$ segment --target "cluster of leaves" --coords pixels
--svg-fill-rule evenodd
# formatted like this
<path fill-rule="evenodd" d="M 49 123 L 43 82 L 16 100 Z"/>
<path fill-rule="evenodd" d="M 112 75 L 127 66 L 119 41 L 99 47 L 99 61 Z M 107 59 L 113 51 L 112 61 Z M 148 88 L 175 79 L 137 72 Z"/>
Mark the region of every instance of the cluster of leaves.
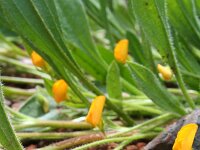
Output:
<path fill-rule="evenodd" d="M 200 33 L 199 16 L 200 2 L 193 0 L 133 0 L 123 1 L 117 0 L 113 1 L 101 0 L 52 0 L 48 1 L 42 0 L 0 0 L 0 24 L 4 34 L 11 30 L 13 34 L 21 37 L 26 48 L 30 54 L 33 49 L 42 56 L 51 68 L 45 72 L 38 71 L 31 67 L 16 62 L 3 56 L 0 56 L 1 62 L 8 62 L 22 68 L 22 70 L 42 77 L 47 91 L 51 94 L 51 86 L 55 79 L 64 79 L 71 87 L 72 100 L 63 105 L 78 109 L 81 108 L 85 109 L 89 108 L 90 104 L 88 93 L 92 97 L 100 95 L 107 95 L 106 106 L 107 110 L 105 115 L 114 118 L 119 117 L 125 125 L 133 125 L 134 121 L 130 116 L 140 111 L 145 117 L 145 113 L 155 117 L 168 112 L 180 117 L 198 106 L 198 100 L 193 100 L 188 89 L 193 90 L 197 96 L 199 94 L 200 78 Z M 116 42 L 121 39 L 129 39 L 129 48 L 130 58 L 125 65 L 119 63 L 114 59 L 113 50 Z M 164 82 L 158 73 L 155 65 L 159 63 L 167 65 L 173 70 L 174 77 L 170 82 Z M 39 89 L 38 95 L 31 97 L 31 101 L 25 104 L 22 113 L 27 113 L 25 105 L 30 106 L 35 99 L 39 99 L 43 106 L 43 110 L 49 110 L 48 99 L 43 98 L 50 96 L 42 94 L 44 89 Z M 16 48 L 11 47 L 20 55 L 24 55 Z M 174 89 L 165 86 L 165 84 L 173 84 Z M 110 125 L 117 127 L 111 122 L 108 121 L 108 130 Z M 127 141 L 131 142 L 136 137 L 132 137 Z M 0 40 L 5 42 L 3 35 Z M 110 113 L 111 110 L 117 114 Z M 32 117 L 27 119 L 33 121 Z M 6 148 L 6 144 L 2 143 Z M 28 118 L 23 116 L 23 119 Z"/>

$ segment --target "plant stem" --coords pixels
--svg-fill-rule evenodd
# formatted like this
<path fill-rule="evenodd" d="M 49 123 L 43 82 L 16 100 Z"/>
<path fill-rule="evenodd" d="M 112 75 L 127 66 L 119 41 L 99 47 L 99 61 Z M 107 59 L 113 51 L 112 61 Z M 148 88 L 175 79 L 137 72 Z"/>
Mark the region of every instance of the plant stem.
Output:
<path fill-rule="evenodd" d="M 20 139 L 21 140 L 55 140 L 69 138 L 77 137 L 93 133 L 96 133 L 93 131 L 74 131 L 72 132 L 63 132 L 65 133 L 61 132 L 37 132 L 31 133 L 25 132 L 17 133 L 17 135 Z"/>
<path fill-rule="evenodd" d="M 132 140 L 137 140 L 145 138 L 146 140 L 146 138 L 150 138 L 154 137 L 159 133 L 152 132 L 150 133 L 139 133 L 134 135 L 130 137 L 119 137 L 115 138 L 105 139 L 91 143 L 72 149 L 75 150 L 85 150 L 89 148 L 95 147 L 101 145 L 108 144 L 106 143 L 119 142 L 126 140 L 129 140 L 134 141 Z M 49 150 L 51 150 L 50 148 Z M 54 150 L 53 148 L 52 150 Z"/>
<path fill-rule="evenodd" d="M 21 70 L 25 72 L 40 76 L 40 77 L 49 79 L 50 78 L 49 75 L 48 75 L 45 73 L 40 72 L 35 69 L 36 68 L 30 65 L 28 65 L 14 59 L 3 56 L 0 56 L 0 61 L 8 63 L 13 65 L 17 67 Z"/>
<path fill-rule="evenodd" d="M 182 96 L 183 94 L 181 90 L 176 88 L 170 88 L 168 89 L 171 93 L 176 94 Z M 187 90 L 187 91 L 190 96 L 191 97 L 195 97 L 200 96 L 200 95 L 197 91 L 191 90 Z"/>
<path fill-rule="evenodd" d="M 24 96 L 28 96 L 26 97 L 33 95 L 35 93 L 35 89 L 25 89 L 27 90 L 18 88 L 5 86 L 3 87 L 4 93 L 4 95 L 9 97 L 13 95 Z"/>
<path fill-rule="evenodd" d="M 160 109 L 151 108 L 153 107 L 144 106 L 141 104 L 134 103 L 128 102 L 129 103 L 125 102 L 121 102 L 117 100 L 112 99 L 111 101 L 114 103 L 118 105 L 123 104 L 123 106 L 127 112 L 127 110 L 134 111 L 132 110 L 138 111 L 149 112 L 147 113 L 154 114 L 158 114 L 158 115 L 162 114 L 162 111 L 158 110 Z"/>
<path fill-rule="evenodd" d="M 11 50 L 16 54 L 18 54 L 22 56 L 27 56 L 27 53 L 13 44 L 13 43 L 9 41 L 1 34 L 0 35 L 0 40 L 4 42 L 9 45 L 12 49 Z"/>
<path fill-rule="evenodd" d="M 35 120 L 31 121 L 19 124 L 14 126 L 15 130 L 20 130 L 28 128 L 39 127 L 47 127 L 58 128 L 75 129 L 83 129 L 81 130 L 91 129 L 92 127 L 91 125 L 85 122 L 80 122 L 64 121 L 48 120 Z"/>
<path fill-rule="evenodd" d="M 145 122 L 134 126 L 130 128 L 125 130 L 126 131 L 123 131 L 109 135 L 107 136 L 110 137 L 115 137 L 124 135 L 128 133 L 130 133 L 136 130 L 146 126 L 152 125 L 163 124 L 168 121 L 176 117 L 175 115 L 170 113 L 166 113 L 166 114 L 161 115 Z"/>
<path fill-rule="evenodd" d="M 117 147 L 113 150 L 122 150 L 123 148 L 124 147 L 129 144 L 133 141 L 135 140 L 144 139 L 145 138 L 146 139 L 150 139 L 156 136 L 157 135 L 159 134 L 157 132 L 153 133 L 155 132 L 150 133 L 152 132 L 148 133 L 143 133 L 134 135 L 130 137 L 124 141 Z"/>
<path fill-rule="evenodd" d="M 101 133 L 97 133 L 95 134 L 91 134 L 83 136 L 73 138 L 69 139 L 59 142 L 55 143 L 45 147 L 37 149 L 38 150 L 59 150 L 68 149 L 75 146 L 80 145 L 87 143 L 89 143 L 95 141 L 104 139 L 104 135 Z"/>
<path fill-rule="evenodd" d="M 193 101 L 190 97 L 188 93 L 183 80 L 180 72 L 178 66 L 177 68 L 176 72 L 177 70 L 176 77 L 178 82 L 181 90 L 182 90 L 183 94 L 184 95 L 186 100 L 191 108 L 194 109 L 195 107 L 195 105 Z"/>
<path fill-rule="evenodd" d="M 10 82 L 20 84 L 44 84 L 42 79 L 27 78 L 16 77 L 6 76 L 1 76 L 1 80 L 5 82 Z"/>

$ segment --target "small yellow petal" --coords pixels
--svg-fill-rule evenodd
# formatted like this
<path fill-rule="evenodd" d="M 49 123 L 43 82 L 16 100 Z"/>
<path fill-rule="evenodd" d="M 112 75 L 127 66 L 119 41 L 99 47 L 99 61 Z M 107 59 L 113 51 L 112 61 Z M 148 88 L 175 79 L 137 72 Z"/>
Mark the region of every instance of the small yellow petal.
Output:
<path fill-rule="evenodd" d="M 31 54 L 32 63 L 36 66 L 38 67 L 42 67 L 45 66 L 45 62 L 41 56 L 37 53 L 36 53 L 34 50 Z"/>
<path fill-rule="evenodd" d="M 92 102 L 91 107 L 90 105 L 90 109 L 86 118 L 86 121 L 92 125 L 93 127 L 97 127 L 98 125 L 98 128 L 101 124 L 102 118 L 102 113 L 104 106 L 106 98 L 105 96 L 97 96 Z"/>
<path fill-rule="evenodd" d="M 56 101 L 58 103 L 62 101 L 66 98 L 67 94 L 68 86 L 66 82 L 62 79 L 57 81 L 53 84 L 52 90 L 54 98 Z"/>
<path fill-rule="evenodd" d="M 188 124 L 182 127 L 178 133 L 174 144 L 173 146 L 173 150 L 192 150 L 192 146 L 195 136 L 196 133 L 198 128 L 198 125 L 194 123 L 190 123 L 192 124 Z"/>
<path fill-rule="evenodd" d="M 128 40 L 126 39 L 122 39 L 124 40 L 120 40 L 116 45 L 114 51 L 114 56 L 117 61 L 121 63 L 125 64 L 128 56 Z"/>
<path fill-rule="evenodd" d="M 163 66 L 159 64 L 157 66 L 158 71 L 162 76 L 165 80 L 170 80 L 171 79 L 173 74 L 172 73 L 171 69 L 167 67 Z"/>

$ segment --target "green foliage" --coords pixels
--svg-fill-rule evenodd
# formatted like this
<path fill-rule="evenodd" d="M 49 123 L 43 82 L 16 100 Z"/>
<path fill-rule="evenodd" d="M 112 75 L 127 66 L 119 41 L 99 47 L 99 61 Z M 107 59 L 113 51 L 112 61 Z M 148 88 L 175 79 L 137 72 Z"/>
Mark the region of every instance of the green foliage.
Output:
<path fill-rule="evenodd" d="M 195 107 L 194 103 L 187 93 L 185 85 L 180 72 L 176 58 L 175 51 L 173 45 L 173 40 L 168 22 L 166 15 L 165 4 L 166 6 L 165 2 L 160 1 L 156 0 L 149 0 L 151 1 L 144 0 L 138 1 L 140 0 L 132 0 L 133 11 L 134 11 L 139 24 L 143 30 L 147 38 L 152 44 L 154 46 L 157 48 L 161 55 L 164 60 L 167 60 L 170 66 L 174 72 L 176 76 L 179 85 L 184 94 L 185 97 L 191 108 Z M 146 13 L 142 12 L 146 11 Z"/>
<path fill-rule="evenodd" d="M 181 115 L 185 114 L 185 111 L 181 105 L 177 98 L 170 94 L 162 85 L 156 77 L 151 71 L 147 69 L 143 66 L 139 65 L 135 63 L 129 63 L 130 69 L 132 70 L 132 74 L 134 79 L 137 84 L 146 95 L 154 101 L 154 103 L 155 103 L 163 109 L 167 110 L 165 111 L 170 111 L 178 114 Z"/>
<path fill-rule="evenodd" d="M 116 62 L 114 60 L 109 67 L 107 75 L 106 86 L 107 84 L 107 91 L 110 98 L 112 98 L 120 100 L 122 99 L 122 87 L 120 78 L 120 74 L 118 66 Z"/>
<path fill-rule="evenodd" d="M 7 149 L 5 150 L 21 150 L 23 149 L 15 134 L 8 117 L 5 111 L 4 100 L 3 95 L 3 91 L 2 84 L 0 81 L 0 116 L 1 120 L 0 127 L 0 144 L 3 144 L 1 145 Z"/>
<path fill-rule="evenodd" d="M 137 130 L 139 136 L 125 137 L 123 143 L 123 138 L 119 137 L 115 138 L 109 135 L 105 141 L 95 142 L 87 145 L 99 145 L 96 143 L 116 141 L 122 142 L 121 148 L 135 139 L 136 140 L 142 138 L 159 125 L 163 124 L 172 119 L 186 114 L 196 107 L 199 107 L 200 73 L 200 25 L 199 21 L 200 11 L 200 2 L 196 0 L 109 0 L 0 0 L 0 32 L 5 35 L 0 35 L 0 60 L 5 67 L 16 66 L 18 72 L 40 76 L 45 82 L 38 82 L 46 89 L 35 87 L 36 93 L 32 96 L 23 104 L 18 112 L 8 109 L 9 112 L 13 115 L 14 125 L 19 131 L 32 131 L 42 132 L 47 130 L 51 131 L 62 126 L 59 121 L 49 121 L 49 120 L 62 118 L 75 121 L 83 121 L 82 117 L 86 115 L 90 106 L 90 100 L 99 95 L 107 95 L 106 106 L 104 110 L 104 117 L 108 120 L 105 125 L 106 130 L 116 130 L 116 135 L 121 135 L 117 132 L 123 129 L 122 133 Z M 0 126 L 0 142 L 6 149 L 8 145 L 13 149 L 21 148 L 15 137 L 12 129 L 9 123 L 2 103 L 0 103 L 1 118 L 5 120 Z M 64 79 L 69 86 L 68 96 L 68 101 L 57 104 L 52 101 L 52 84 L 59 79 Z M 129 42 L 129 52 L 127 64 L 121 64 L 116 62 L 113 53 L 114 45 L 121 39 L 125 39 L 127 38 Z M 16 45 L 20 46 L 24 45 L 30 55 L 33 50 L 37 52 L 48 64 L 43 68 L 36 68 L 30 65 L 23 63 L 22 60 L 27 59 L 27 55 Z M 156 68 L 156 64 L 164 64 L 172 69 L 174 76 L 170 81 L 165 81 L 161 79 Z M 133 125 L 133 120 L 132 116 L 135 116 L 134 120 L 141 121 L 139 118 L 157 116 L 150 121 L 144 122 L 126 130 L 121 125 L 113 126 L 118 118 L 126 125 Z M 13 95 L 17 93 L 19 97 L 27 94 L 20 88 L 14 88 L 7 86 L 9 98 L 13 99 Z M 72 148 L 77 143 L 70 144 L 65 141 L 54 145 L 59 149 Z M 89 129 L 92 127 L 88 124 L 83 122 L 75 127 Z M 75 122 L 65 122 L 65 128 L 73 128 Z M 148 126 L 152 125 L 148 132 L 143 134 L 142 131 L 148 131 L 142 126 Z M 27 81 L 19 82 L 20 78 L 12 80 L 24 85 Z M 161 117 L 165 111 L 170 118 Z M 154 133 L 149 133 L 154 136 L 159 133 L 156 129 Z M 7 144 L 10 142 L 8 136 L 11 136 L 12 144 Z M 47 149 L 55 148 L 51 145 L 45 148 Z M 23 42 L 16 37 L 18 35 L 22 38 Z M 95 139 L 90 139 L 86 142 L 93 141 Z M 34 108 L 34 113 L 29 110 Z M 1 102 L 3 101 L 3 97 L 0 97 Z M 42 120 L 37 120 L 38 116 Z M 9 69 L 2 69 L 8 71 L 9 74 Z M 84 144 L 83 142 L 76 145 Z M 13 39 L 9 39 L 11 35 Z M 64 117 L 60 116 L 63 113 Z"/>

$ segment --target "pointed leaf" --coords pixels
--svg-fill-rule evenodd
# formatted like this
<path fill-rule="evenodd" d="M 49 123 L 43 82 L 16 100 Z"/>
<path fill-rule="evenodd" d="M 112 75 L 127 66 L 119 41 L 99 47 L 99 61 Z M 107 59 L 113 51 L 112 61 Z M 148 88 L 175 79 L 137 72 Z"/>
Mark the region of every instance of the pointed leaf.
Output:
<path fill-rule="evenodd" d="M 143 66 L 136 63 L 129 63 L 130 69 L 131 69 L 133 78 L 138 86 L 153 102 L 163 109 L 167 111 L 170 111 L 179 114 L 185 114 L 185 112 L 183 108 L 179 102 L 178 99 L 168 92 L 166 88 L 163 86 L 152 72 Z"/>
<path fill-rule="evenodd" d="M 106 82 L 107 87 L 107 91 L 110 98 L 119 99 L 119 101 L 122 97 L 122 86 L 120 80 L 120 74 L 118 66 L 116 62 L 117 61 L 113 61 L 109 67 L 108 70 Z"/>
<path fill-rule="evenodd" d="M 0 81 L 0 116 L 1 120 L 0 127 L 0 144 L 7 150 L 21 150 L 23 149 L 15 134 L 10 122 L 7 115 L 5 111 L 4 104 L 4 100 L 3 96 L 2 85 Z"/>

